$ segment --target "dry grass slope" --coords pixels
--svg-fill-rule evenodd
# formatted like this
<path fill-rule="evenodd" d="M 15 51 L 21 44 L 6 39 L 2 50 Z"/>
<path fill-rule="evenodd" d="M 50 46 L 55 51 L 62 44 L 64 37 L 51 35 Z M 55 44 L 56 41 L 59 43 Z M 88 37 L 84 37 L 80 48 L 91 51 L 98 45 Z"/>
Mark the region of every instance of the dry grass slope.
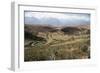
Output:
<path fill-rule="evenodd" d="M 24 61 L 34 61 L 55 60 L 61 60 L 68 59 L 66 60 L 75 59 L 89 59 L 90 57 L 90 29 L 88 28 L 89 29 L 85 28 L 82 28 L 82 26 L 78 28 L 79 27 L 65 27 L 59 30 L 53 27 L 54 28 L 50 27 L 47 27 L 46 25 L 45 29 L 46 28 L 44 32 L 44 30 L 44 26 L 36 26 L 31 27 L 31 28 L 30 30 L 30 25 L 26 25 L 28 26 L 25 26 L 25 34 L 27 30 L 31 35 L 29 35 L 33 38 L 30 39 L 26 37 L 26 36 L 30 36 L 26 34 L 25 36 L 25 42 L 24 49 L 25 47 L 24 54 Z M 42 30 L 43 28 L 43 32 Z M 35 30 L 34 28 L 35 27 Z M 42 29 L 39 29 L 40 28 Z M 34 35 L 36 36 L 33 36 Z M 33 39 L 34 38 L 36 39 Z"/>

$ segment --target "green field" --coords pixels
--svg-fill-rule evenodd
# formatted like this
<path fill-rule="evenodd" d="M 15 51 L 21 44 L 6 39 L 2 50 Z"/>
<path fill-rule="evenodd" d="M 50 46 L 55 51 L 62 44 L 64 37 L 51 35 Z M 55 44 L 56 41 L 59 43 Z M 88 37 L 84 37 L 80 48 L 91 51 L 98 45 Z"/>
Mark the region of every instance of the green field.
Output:
<path fill-rule="evenodd" d="M 28 26 L 25 26 L 26 32 L 25 30 L 25 35 L 24 50 L 24 61 L 38 61 L 53 60 L 61 60 L 68 59 L 66 60 L 75 59 L 89 59 L 90 57 L 90 29 L 88 28 L 76 27 L 70 28 L 68 31 L 66 27 L 66 31 L 61 31 L 61 29 L 56 31 L 51 32 L 52 28 L 51 30 L 49 29 L 51 31 L 46 30 L 41 32 L 40 30 L 39 32 L 38 28 L 36 29 L 35 30 L 33 25 L 33 27 L 30 27 L 30 25 L 26 25 Z M 41 27 L 41 31 L 42 30 L 45 28 Z M 27 35 L 26 33 L 27 31 Z"/>

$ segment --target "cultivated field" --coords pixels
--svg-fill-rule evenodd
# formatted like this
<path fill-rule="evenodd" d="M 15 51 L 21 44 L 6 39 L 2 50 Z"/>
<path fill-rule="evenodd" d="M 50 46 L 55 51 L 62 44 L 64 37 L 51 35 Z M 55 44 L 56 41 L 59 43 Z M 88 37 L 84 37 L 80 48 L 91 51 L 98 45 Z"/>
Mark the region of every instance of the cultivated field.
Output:
<path fill-rule="evenodd" d="M 44 26 L 34 25 L 30 25 L 26 24 L 24 28 L 25 28 L 24 33 L 25 38 L 24 43 L 24 61 L 34 61 L 51 60 L 62 60 L 67 59 L 65 60 L 76 59 L 89 59 L 90 57 L 90 27 L 89 25 L 75 26 L 58 27 Z"/>

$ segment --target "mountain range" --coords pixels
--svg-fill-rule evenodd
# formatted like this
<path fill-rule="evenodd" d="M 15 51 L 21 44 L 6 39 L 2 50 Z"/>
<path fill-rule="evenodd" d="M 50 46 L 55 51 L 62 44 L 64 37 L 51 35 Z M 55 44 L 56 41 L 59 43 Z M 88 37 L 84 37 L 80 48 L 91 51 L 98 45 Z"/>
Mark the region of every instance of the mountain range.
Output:
<path fill-rule="evenodd" d="M 79 18 L 81 19 L 77 18 L 72 18 L 66 19 L 62 19 L 51 17 L 46 17 L 38 18 L 33 16 L 31 17 L 24 17 L 25 20 L 24 21 L 25 24 L 29 24 L 36 25 L 34 24 L 43 25 L 49 26 L 47 25 L 52 26 L 56 26 L 54 27 L 58 26 L 56 27 L 69 26 L 75 26 L 79 25 L 83 24 L 81 25 L 85 24 L 84 25 L 90 24 L 90 21 L 86 19 L 83 19 Z"/>

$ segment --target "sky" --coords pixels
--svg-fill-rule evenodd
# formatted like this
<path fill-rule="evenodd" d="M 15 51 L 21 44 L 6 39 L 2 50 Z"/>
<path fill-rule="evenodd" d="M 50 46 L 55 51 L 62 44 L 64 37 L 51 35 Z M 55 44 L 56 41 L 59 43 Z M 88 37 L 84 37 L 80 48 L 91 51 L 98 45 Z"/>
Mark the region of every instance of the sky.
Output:
<path fill-rule="evenodd" d="M 26 24 L 39 25 L 43 25 L 58 26 L 68 26 L 79 25 L 83 25 L 90 24 L 90 14 L 84 13 L 66 13 L 68 12 L 62 13 L 48 12 L 39 12 L 25 11 L 24 16 L 24 23 Z"/>

